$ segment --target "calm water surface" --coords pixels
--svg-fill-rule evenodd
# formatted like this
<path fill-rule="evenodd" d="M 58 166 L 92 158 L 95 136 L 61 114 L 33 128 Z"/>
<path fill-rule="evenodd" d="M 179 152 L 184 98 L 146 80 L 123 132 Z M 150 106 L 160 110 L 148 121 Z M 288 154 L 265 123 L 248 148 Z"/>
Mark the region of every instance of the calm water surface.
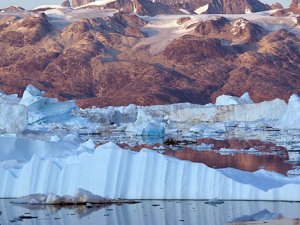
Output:
<path fill-rule="evenodd" d="M 184 224 L 193 225 L 210 225 L 239 224 L 248 224 L 247 221 L 254 224 L 298 224 L 300 216 L 300 203 L 280 202 L 238 201 L 227 201 L 223 204 L 215 205 L 205 204 L 205 201 L 159 201 L 155 200 L 143 201 L 137 204 L 117 205 L 113 205 L 89 208 L 85 206 L 75 207 L 67 207 L 63 208 L 50 206 L 35 206 L 15 205 L 10 203 L 9 200 L 0 200 L 0 208 L 1 212 L 0 219 L 0 224 L 4 225 L 8 224 L 41 225 L 134 225 L 180 225 Z M 23 217 L 34 217 L 30 219 L 17 220 Z M 259 221 L 254 223 L 251 221 Z"/>

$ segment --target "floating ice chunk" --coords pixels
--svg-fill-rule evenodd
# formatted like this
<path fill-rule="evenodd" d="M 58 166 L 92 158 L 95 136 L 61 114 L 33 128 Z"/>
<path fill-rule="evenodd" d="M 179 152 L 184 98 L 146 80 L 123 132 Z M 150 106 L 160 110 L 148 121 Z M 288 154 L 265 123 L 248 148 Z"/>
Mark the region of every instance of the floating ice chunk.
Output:
<path fill-rule="evenodd" d="M 148 137 L 164 137 L 165 133 L 165 125 L 163 122 L 159 121 L 154 121 L 150 122 L 144 122 L 138 123 L 136 122 L 128 125 L 126 129 L 126 132 L 132 135 Z"/>
<path fill-rule="evenodd" d="M 241 97 L 237 97 L 228 95 L 222 95 L 218 97 L 217 97 L 215 106 L 216 105 L 230 105 L 247 104 L 252 104 L 253 102 L 248 92 L 245 92 Z"/>
<path fill-rule="evenodd" d="M 23 105 L 27 106 L 28 110 L 28 119 L 29 123 L 33 123 L 38 121 L 43 122 L 47 122 L 47 120 L 50 120 L 57 117 L 64 116 L 65 114 L 69 114 L 72 110 L 77 108 L 76 103 L 77 102 L 70 100 L 72 101 L 59 102 L 57 99 L 44 97 L 44 92 L 38 89 L 31 85 L 28 85 L 26 89 L 23 94 L 20 104 Z"/>
<path fill-rule="evenodd" d="M 116 109 L 112 117 L 112 122 L 119 125 L 121 124 L 132 123 L 136 121 L 137 120 L 137 116 L 138 110 L 137 106 L 133 104 L 131 104 L 125 107 L 120 107 L 116 108 Z"/>
<path fill-rule="evenodd" d="M 109 201 L 109 199 L 96 195 L 86 190 L 78 188 L 75 192 L 75 196 L 78 200 L 79 203 L 96 203 Z"/>
<path fill-rule="evenodd" d="M 15 199 L 11 201 L 12 203 L 21 204 L 33 204 L 33 205 L 37 204 L 41 204 L 46 202 L 48 196 L 44 194 L 32 194 L 27 196 L 26 196 Z"/>
<path fill-rule="evenodd" d="M 143 129 L 142 134 L 142 136 L 149 136 L 160 137 L 164 137 L 165 129 L 163 125 L 164 124 L 150 123 Z"/>
<path fill-rule="evenodd" d="M 16 134 L 20 133 L 26 129 L 28 124 L 27 115 L 27 109 L 26 107 L 22 105 L 14 104 L 0 103 L 0 134 L 4 134 L 8 133 L 11 134 Z"/>
<path fill-rule="evenodd" d="M 298 95 L 294 94 L 289 98 L 288 106 L 286 112 L 279 121 L 277 126 L 275 127 L 278 127 L 282 129 L 299 129 L 300 127 L 300 98 Z"/>
<path fill-rule="evenodd" d="M 45 194 L 31 194 L 26 196 L 20 197 L 11 201 L 12 203 L 19 204 L 23 204 L 42 205 L 58 205 L 75 204 L 96 203 L 102 203 L 117 202 L 119 201 L 117 200 L 115 201 L 110 199 L 104 198 L 100 196 L 92 194 L 92 193 L 83 189 L 77 189 L 75 192 L 74 196 L 67 195 L 61 196 L 58 195 L 53 193 Z M 121 203 L 122 201 L 121 199 L 119 202 Z"/>
<path fill-rule="evenodd" d="M 32 85 L 28 85 L 25 90 L 23 94 L 22 98 L 20 102 L 20 104 L 27 106 L 28 106 L 39 100 L 43 97 L 44 94 L 45 93 L 36 88 Z"/>

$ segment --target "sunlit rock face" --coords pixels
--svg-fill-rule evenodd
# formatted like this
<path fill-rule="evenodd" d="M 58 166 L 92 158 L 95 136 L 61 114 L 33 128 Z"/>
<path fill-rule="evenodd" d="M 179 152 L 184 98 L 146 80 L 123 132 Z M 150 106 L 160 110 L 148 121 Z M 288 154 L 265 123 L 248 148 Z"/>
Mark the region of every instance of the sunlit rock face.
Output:
<path fill-rule="evenodd" d="M 214 103 L 217 96 L 224 95 L 240 96 L 247 91 L 254 102 L 279 98 L 287 101 L 292 93 L 300 93 L 299 66 L 299 37 L 292 33 L 299 28 L 293 26 L 297 23 L 296 17 L 275 18 L 262 14 L 258 20 L 248 16 L 235 15 L 219 17 L 205 15 L 186 20 L 180 20 L 185 15 L 170 17 L 161 15 L 155 19 L 149 17 L 147 21 L 131 14 L 134 4 L 127 1 L 125 11 L 130 13 L 116 13 L 118 2 L 111 2 L 107 5 L 91 9 L 40 9 L 41 14 L 31 11 L 20 12 L 13 14 L 3 12 L 0 17 L 0 73 L 1 79 L 0 88 L 8 93 L 22 93 L 28 84 L 32 84 L 41 89 L 46 91 L 49 96 L 63 100 L 76 99 L 81 107 L 137 104 L 142 105 L 167 104 L 182 102 L 201 104 Z M 149 4 L 144 1 L 135 1 L 136 10 L 154 16 L 154 8 L 148 9 Z M 277 23 L 282 19 L 285 23 Z M 157 10 L 164 8 L 156 6 Z"/>

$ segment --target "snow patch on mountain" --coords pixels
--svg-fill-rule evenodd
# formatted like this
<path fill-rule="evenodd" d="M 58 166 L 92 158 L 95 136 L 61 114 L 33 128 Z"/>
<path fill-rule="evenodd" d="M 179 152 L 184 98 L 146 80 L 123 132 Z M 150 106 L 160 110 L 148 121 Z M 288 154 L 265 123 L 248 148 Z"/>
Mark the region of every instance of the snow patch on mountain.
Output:
<path fill-rule="evenodd" d="M 198 8 L 194 11 L 196 14 L 200 14 L 204 13 L 208 10 L 209 6 L 209 4 L 207 4 L 203 6 Z"/>

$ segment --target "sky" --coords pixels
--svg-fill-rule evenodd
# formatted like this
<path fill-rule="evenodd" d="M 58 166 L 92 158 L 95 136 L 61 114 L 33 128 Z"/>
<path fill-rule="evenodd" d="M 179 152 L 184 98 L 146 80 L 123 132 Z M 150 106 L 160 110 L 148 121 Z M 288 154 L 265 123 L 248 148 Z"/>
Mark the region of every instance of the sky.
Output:
<path fill-rule="evenodd" d="M 64 1 L 62 0 L 0 0 L 0 8 L 8 7 L 9 6 L 13 5 L 17 5 L 27 9 L 31 9 L 37 6 L 45 4 L 59 4 L 59 5 Z M 285 7 L 287 7 L 291 2 L 291 0 L 260 0 L 263 2 L 270 4 L 277 2 L 279 2 Z"/>

